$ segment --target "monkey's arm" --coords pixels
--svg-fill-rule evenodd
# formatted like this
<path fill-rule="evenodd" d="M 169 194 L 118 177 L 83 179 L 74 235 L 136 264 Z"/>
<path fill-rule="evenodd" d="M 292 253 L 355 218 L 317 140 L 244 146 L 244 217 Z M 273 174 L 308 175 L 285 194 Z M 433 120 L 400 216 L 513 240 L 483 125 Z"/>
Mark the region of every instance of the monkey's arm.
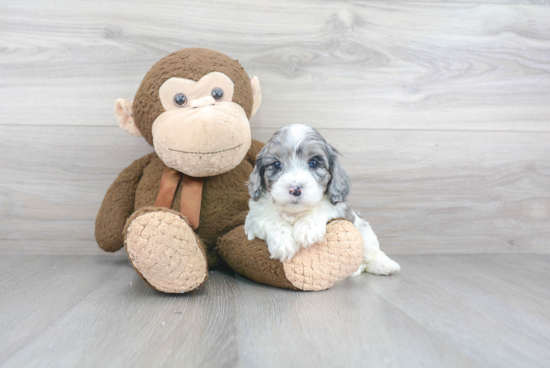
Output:
<path fill-rule="evenodd" d="M 252 139 L 252 143 L 250 148 L 245 158 L 248 161 L 254 166 L 256 161 L 257 156 L 261 150 L 265 145 L 265 143 Z"/>
<path fill-rule="evenodd" d="M 148 165 L 152 154 L 148 154 L 134 162 L 120 173 L 108 190 L 105 196 L 96 219 L 95 228 L 95 237 L 98 244 L 104 251 L 111 252 L 117 251 L 123 247 L 123 229 L 127 219 L 134 211 L 135 196 L 137 185 L 143 173 L 144 168 Z"/>

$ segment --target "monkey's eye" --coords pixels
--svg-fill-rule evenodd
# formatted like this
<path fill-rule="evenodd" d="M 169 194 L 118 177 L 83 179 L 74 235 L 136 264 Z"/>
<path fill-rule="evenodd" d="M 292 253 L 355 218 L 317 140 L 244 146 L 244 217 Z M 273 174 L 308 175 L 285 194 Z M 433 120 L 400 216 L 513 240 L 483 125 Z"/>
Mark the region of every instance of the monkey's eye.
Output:
<path fill-rule="evenodd" d="M 278 161 L 277 161 L 272 164 L 272 165 L 275 170 L 279 170 L 282 169 L 282 164 Z"/>
<path fill-rule="evenodd" d="M 211 94 L 213 98 L 217 101 L 220 101 L 223 97 L 224 93 L 222 89 L 218 87 L 216 87 L 212 90 Z"/>
<path fill-rule="evenodd" d="M 317 168 L 319 166 L 319 162 L 317 160 L 313 159 L 312 158 L 309 162 L 309 167 L 312 168 Z"/>
<path fill-rule="evenodd" d="M 182 107 L 186 105 L 187 103 L 187 97 L 183 94 L 176 94 L 173 99 L 176 106 Z"/>

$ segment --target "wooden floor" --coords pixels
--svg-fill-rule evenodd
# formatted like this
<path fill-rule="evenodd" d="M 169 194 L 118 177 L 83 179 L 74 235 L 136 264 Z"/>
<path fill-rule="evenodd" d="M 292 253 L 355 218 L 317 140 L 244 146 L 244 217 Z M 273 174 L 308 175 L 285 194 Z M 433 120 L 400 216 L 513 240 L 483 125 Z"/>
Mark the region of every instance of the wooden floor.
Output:
<path fill-rule="evenodd" d="M 357 278 L 349 279 L 324 292 L 293 292 L 260 285 L 230 273 L 212 272 L 209 280 L 200 290 L 184 295 L 166 295 L 150 289 L 135 273 L 124 256 L 73 256 L 4 255 L 0 260 L 0 361 L 3 367 L 101 367 L 112 366 L 145 367 L 168 366 L 193 367 L 521 367 L 547 367 L 550 359 L 550 255 L 412 255 L 395 257 L 404 270 L 391 278 L 364 274 Z"/>

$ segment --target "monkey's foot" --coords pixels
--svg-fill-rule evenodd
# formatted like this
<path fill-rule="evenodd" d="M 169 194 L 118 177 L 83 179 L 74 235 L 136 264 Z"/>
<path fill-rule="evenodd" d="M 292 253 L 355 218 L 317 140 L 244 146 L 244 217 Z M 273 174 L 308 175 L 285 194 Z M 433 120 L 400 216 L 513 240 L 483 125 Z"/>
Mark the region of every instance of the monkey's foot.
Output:
<path fill-rule="evenodd" d="M 309 290 L 316 291 L 328 289 L 336 283 L 351 276 L 361 264 L 363 256 L 363 241 L 359 230 L 350 222 L 346 220 L 335 220 L 328 224 L 325 238 L 320 242 L 309 247 L 300 249 L 296 255 L 289 260 L 282 262 L 286 277 L 294 286 L 301 290 Z"/>
<path fill-rule="evenodd" d="M 273 286 L 295 290 L 312 291 L 318 291 L 328 289 L 338 282 L 352 275 L 361 264 L 363 256 L 363 241 L 359 230 L 350 222 L 346 220 L 336 220 L 328 223 L 325 239 L 307 248 L 302 248 L 290 260 L 282 262 L 271 258 L 265 241 L 256 238 L 249 242 L 242 226 L 235 229 L 218 240 L 218 249 L 221 257 L 236 272 L 256 282 Z"/>
<path fill-rule="evenodd" d="M 125 246 L 131 262 L 138 274 L 151 286 L 160 291 L 168 293 L 183 293 L 196 289 L 206 281 L 208 274 L 206 255 L 204 247 L 194 232 L 180 213 L 168 209 L 151 207 L 137 211 L 127 221 L 125 231 Z"/>

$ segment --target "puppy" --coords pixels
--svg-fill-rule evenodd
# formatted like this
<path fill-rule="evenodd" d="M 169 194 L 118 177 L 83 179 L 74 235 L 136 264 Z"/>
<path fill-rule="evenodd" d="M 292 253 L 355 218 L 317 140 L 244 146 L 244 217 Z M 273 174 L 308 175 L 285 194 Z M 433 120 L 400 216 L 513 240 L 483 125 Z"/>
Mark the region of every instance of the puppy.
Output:
<path fill-rule="evenodd" d="M 251 198 L 249 204 L 250 209 L 245 222 L 245 232 L 250 240 L 256 237 L 265 240 L 272 258 L 283 261 L 292 258 L 301 247 L 308 247 L 322 240 L 325 236 L 327 222 L 335 218 L 345 218 L 351 221 L 361 233 L 364 241 L 364 251 L 363 262 L 353 276 L 366 272 L 381 275 L 390 275 L 400 270 L 399 264 L 389 258 L 384 252 L 380 251 L 378 239 L 368 223 L 360 218 L 345 201 L 351 185 L 349 176 L 340 164 L 338 158 L 339 152 L 327 142 L 314 128 L 301 124 L 293 124 L 282 128 L 277 131 L 257 156 L 256 164 L 248 182 L 248 186 Z"/>

